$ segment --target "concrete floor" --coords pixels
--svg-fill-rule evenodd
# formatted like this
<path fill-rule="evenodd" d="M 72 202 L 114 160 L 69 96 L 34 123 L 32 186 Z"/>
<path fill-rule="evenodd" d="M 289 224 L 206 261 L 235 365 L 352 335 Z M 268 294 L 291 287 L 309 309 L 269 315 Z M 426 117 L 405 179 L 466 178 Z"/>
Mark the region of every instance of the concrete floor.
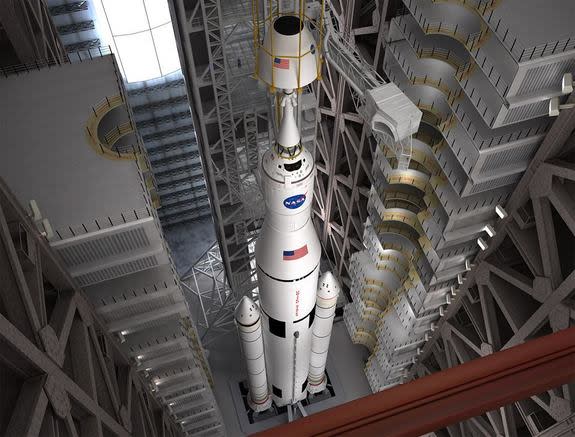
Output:
<path fill-rule="evenodd" d="M 212 218 L 208 216 L 202 219 L 188 223 L 171 226 L 168 228 L 164 229 L 164 235 L 169 245 L 178 273 L 182 274 L 194 263 L 216 242 L 216 238 L 214 226 Z"/>
<path fill-rule="evenodd" d="M 231 394 L 229 382 L 239 380 L 245 377 L 245 368 L 236 332 L 232 332 L 214 341 L 208 348 L 209 352 L 209 360 L 214 379 L 215 388 L 214 392 L 224 419 L 227 435 L 231 437 L 237 437 L 245 435 L 240 428 L 236 410 Z M 363 347 L 352 343 L 342 320 L 335 323 L 330 347 L 331 360 L 335 365 L 335 369 L 329 370 L 337 372 L 343 391 L 342 399 L 346 402 L 372 393 L 363 370 L 365 361 L 369 355 L 368 351 Z"/>

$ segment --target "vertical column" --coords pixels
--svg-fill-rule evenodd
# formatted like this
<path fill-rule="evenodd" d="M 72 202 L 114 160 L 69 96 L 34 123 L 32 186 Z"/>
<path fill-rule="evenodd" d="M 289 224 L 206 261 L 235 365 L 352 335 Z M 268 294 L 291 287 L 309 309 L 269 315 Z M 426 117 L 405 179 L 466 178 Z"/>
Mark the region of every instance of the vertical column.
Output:
<path fill-rule="evenodd" d="M 269 392 L 266 373 L 263 340 L 262 335 L 260 311 L 258 305 L 253 302 L 250 298 L 244 296 L 236 308 L 235 313 L 235 317 L 241 344 L 245 358 L 248 377 L 249 392 L 248 395 L 248 404 L 255 412 L 265 411 L 271 407 L 272 402 Z"/>
<path fill-rule="evenodd" d="M 322 391 L 326 388 L 327 381 L 325 370 L 334 317 L 336 308 L 337 299 L 341 288 L 337 280 L 331 272 L 326 272 L 319 278 L 315 314 L 315 320 L 313 328 L 313 332 L 308 379 L 308 392 L 314 394 Z"/>

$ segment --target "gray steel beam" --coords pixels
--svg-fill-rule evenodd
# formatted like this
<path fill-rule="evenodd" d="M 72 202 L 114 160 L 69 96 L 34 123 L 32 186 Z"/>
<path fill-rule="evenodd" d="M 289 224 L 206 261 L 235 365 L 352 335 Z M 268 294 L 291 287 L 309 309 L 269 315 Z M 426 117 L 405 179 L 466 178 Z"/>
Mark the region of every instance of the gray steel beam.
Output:
<path fill-rule="evenodd" d="M 20 310 L 3 311 L 0 315 L 0 361 L 25 381 L 12 411 L 7 411 L 9 421 L 7 433 L 14 436 L 50 435 L 57 420 L 64 425 L 69 436 L 88 435 L 103 436 L 103 426 L 117 436 L 130 436 L 132 429 L 141 429 L 145 426 L 151 434 L 181 435 L 181 429 L 169 417 L 157 423 L 150 421 L 162 407 L 151 395 L 143 396 L 147 382 L 131 371 L 128 359 L 113 340 L 103 333 L 104 328 L 81 291 L 76 286 L 46 241 L 1 180 L 0 182 L 0 232 L 2 252 L 0 256 L 0 283 L 13 285 L 13 308 L 20 306 Z M 51 286 L 36 290 L 35 300 L 42 299 L 42 305 L 29 298 L 29 281 L 36 277 L 36 269 L 41 269 L 42 279 Z M 141 413 L 136 421 L 129 413 L 134 402 Z M 51 309 L 49 322 L 41 315 L 45 310 L 47 300 Z M 87 414 L 83 417 L 71 417 L 77 406 Z M 64 354 L 68 354 L 69 361 L 64 370 Z M 36 254 L 30 259 L 25 253 Z M 24 247 L 19 244 L 23 241 L 28 241 Z M 134 401 L 131 396 L 132 392 L 136 394 Z M 24 271 L 34 275 L 23 275 Z M 5 295 L 6 287 L 0 295 Z"/>

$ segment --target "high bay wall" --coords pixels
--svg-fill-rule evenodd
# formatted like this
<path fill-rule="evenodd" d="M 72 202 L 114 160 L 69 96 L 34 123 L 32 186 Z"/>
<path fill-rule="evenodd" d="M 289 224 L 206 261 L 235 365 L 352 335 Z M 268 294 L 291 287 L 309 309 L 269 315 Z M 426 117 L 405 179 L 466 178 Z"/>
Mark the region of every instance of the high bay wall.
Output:
<path fill-rule="evenodd" d="M 347 83 L 328 65 L 319 98 L 322 119 L 317 140 L 318 152 L 318 216 L 324 220 L 320 230 L 330 258 L 348 282 L 353 303 L 346 308 L 345 319 L 354 340 L 367 346 L 374 353 L 365 370 L 374 391 L 402 381 L 420 346 L 431 334 L 451 297 L 452 289 L 463 281 L 475 256 L 491 237 L 497 205 L 503 205 L 545 136 L 552 121 L 546 114 L 549 97 L 561 95 L 561 78 L 574 54 L 570 40 L 550 42 L 538 35 L 529 40 L 511 17 L 513 2 L 480 1 L 476 2 L 411 0 L 399 6 L 387 26 L 373 26 L 375 17 L 384 22 L 378 2 L 365 5 L 347 1 L 340 9 L 335 1 L 332 5 L 344 35 L 354 40 L 357 50 L 395 82 L 423 112 L 422 123 L 412 142 L 409 168 L 402 170 L 388 144 L 376 144 L 354 110 L 355 103 Z M 500 32 L 504 25 L 517 35 L 515 44 L 524 47 L 523 55 L 509 48 L 509 38 Z M 552 11 L 543 11 L 538 17 L 544 27 L 551 27 Z M 537 67 L 554 72 L 541 77 L 536 74 Z M 525 20 L 535 22 L 536 18 L 526 15 Z"/>
<path fill-rule="evenodd" d="M 101 324 L 103 332 L 114 337 L 132 372 L 149 394 L 165 407 L 164 411 L 184 434 L 224 435 L 223 425 L 212 391 L 211 374 L 167 245 L 157 215 L 157 186 L 138 132 L 134 128 L 133 115 L 126 101 L 126 92 L 114 57 L 99 50 L 68 55 L 68 62 L 59 64 L 43 61 L 2 69 L 7 76 L 0 80 L 3 99 L 0 107 L 5 123 L 3 131 L 4 151 L 0 166 L 0 172 L 21 204 L 37 222 L 47 240 L 76 286 L 82 286 Z M 60 308 L 39 309 L 34 321 L 35 345 L 70 371 L 71 361 L 82 358 L 79 351 L 66 344 L 77 303 L 64 301 Z M 35 287 L 39 300 L 65 295 L 72 286 L 70 282 L 54 288 L 43 284 L 38 265 L 35 271 L 29 264 L 23 269 L 32 275 L 33 286 L 19 281 L 20 291 L 26 298 L 27 288 Z M 110 367 L 111 377 L 94 371 L 94 379 L 103 379 L 111 397 L 109 411 L 125 426 L 129 425 L 118 391 L 114 386 L 117 370 Z M 10 234 L 24 256 L 35 262 L 27 242 L 28 236 L 19 232 L 17 222 L 8 221 Z M 17 313 L 10 312 L 15 299 L 7 290 L 0 295 L 3 301 L 2 313 L 7 315 L 11 323 L 16 323 Z M 102 357 L 86 352 L 106 367 L 112 346 L 106 346 Z M 77 362 L 75 372 L 81 376 L 83 368 L 92 364 L 88 355 L 84 362 Z M 34 349 L 22 350 L 25 359 L 33 359 Z M 52 372 L 48 367 L 41 367 L 33 376 Z M 14 282 L 5 274 L 2 286 Z M 72 410 L 71 417 L 76 420 L 82 414 Z M 98 393 L 98 401 L 107 399 L 106 394 Z M 26 393 L 26 388 L 15 387 L 15 392 Z M 70 336 L 83 328 L 79 324 Z M 24 121 L 30 129 L 20 129 Z"/>
<path fill-rule="evenodd" d="M 490 242 L 490 248 L 475 259 L 471 270 L 462 285 L 455 289 L 455 296 L 427 342 L 421 348 L 416 364 L 409 370 L 408 379 L 420 377 L 504 350 L 542 336 L 575 326 L 575 257 L 572 252 L 575 245 L 575 111 L 571 110 L 561 114 L 551 128 L 526 172 L 506 204 L 507 217 L 495 225 L 496 234 Z M 570 435 L 575 432 L 575 384 L 571 382 L 437 432 L 438 436 L 490 435 L 533 436 Z"/>
<path fill-rule="evenodd" d="M 547 332 L 563 329 L 573 323 L 571 267 L 562 266 L 573 257 L 563 245 L 572 239 L 564 225 L 572 220 L 566 205 L 572 205 L 572 185 L 552 176 L 566 167 L 546 168 L 532 184 L 534 190 L 543 179 L 554 180 L 555 192 L 538 195 L 537 215 L 530 203 L 509 207 L 517 224 L 510 226 L 506 249 L 498 250 L 495 264 L 529 265 L 523 281 L 508 285 L 518 275 L 481 265 L 481 285 L 472 285 L 477 253 L 499 241 L 490 239 L 499 232 L 497 207 L 506 205 L 512 191 L 545 139 L 565 142 L 573 127 L 560 125 L 547 136 L 554 120 L 548 117 L 549 98 L 561 95 L 562 74 L 572 71 L 575 54 L 571 28 L 549 8 L 528 10 L 516 1 L 470 1 L 409 0 L 392 3 L 397 9 L 387 10 L 388 2 L 331 2 L 340 28 L 362 55 L 402 89 L 423 112 L 421 127 L 413 139 L 409 169 L 403 172 L 387 144 L 375 144 L 357 111 L 352 89 L 328 61 L 319 92 L 320 123 L 317 140 L 318 182 L 316 189 L 316 223 L 328 255 L 349 288 L 353 302 L 346 307 L 344 317 L 353 341 L 363 344 L 373 353 L 364 369 L 374 392 L 407 381 L 415 370 L 421 375 L 455 365 Z M 440 435 L 537 435 L 556 423 L 567 420 L 573 412 L 573 390 L 565 386 L 437 433 Z M 554 285 L 541 296 L 534 297 L 541 284 L 554 277 Z M 556 143 L 553 153 L 548 152 L 543 159 L 557 157 L 562 143 Z M 459 292 L 469 273 L 471 292 Z M 566 1 L 562 9 L 570 17 L 575 11 Z M 533 29 L 554 29 L 527 35 L 528 22 Z M 544 269 L 540 253 L 549 254 Z M 449 309 L 456 296 L 459 310 Z M 453 316 L 443 325 L 443 317 L 448 311 Z M 529 302 L 520 289 L 535 300 Z M 439 339 L 426 346 L 429 339 Z"/>
<path fill-rule="evenodd" d="M 93 308 L 84 291 L 77 287 L 61 260 L 7 186 L 0 179 L 0 269 L 3 289 L 0 295 L 0 339 L 2 354 L 0 361 L 1 395 L 0 434 L 8 436 L 105 436 L 155 435 L 176 436 L 184 435 L 181 428 L 149 390 L 147 381 L 139 374 L 133 362 L 108 331 L 107 326 Z"/>

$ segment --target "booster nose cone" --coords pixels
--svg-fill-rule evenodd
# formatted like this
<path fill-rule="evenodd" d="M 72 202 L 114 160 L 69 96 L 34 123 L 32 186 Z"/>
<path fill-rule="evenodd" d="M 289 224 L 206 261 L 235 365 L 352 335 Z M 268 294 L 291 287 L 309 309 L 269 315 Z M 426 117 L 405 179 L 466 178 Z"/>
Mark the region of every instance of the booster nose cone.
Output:
<path fill-rule="evenodd" d="M 241 300 L 237 306 L 235 310 L 235 319 L 240 325 L 247 326 L 253 325 L 255 323 L 260 319 L 260 311 L 258 305 L 253 302 L 254 301 L 245 295 Z"/>
<path fill-rule="evenodd" d="M 335 277 L 332 272 L 328 271 L 323 273 L 319 279 L 318 284 L 319 284 L 317 296 L 319 298 L 327 300 L 338 296 L 341 289 L 339 283 Z"/>

